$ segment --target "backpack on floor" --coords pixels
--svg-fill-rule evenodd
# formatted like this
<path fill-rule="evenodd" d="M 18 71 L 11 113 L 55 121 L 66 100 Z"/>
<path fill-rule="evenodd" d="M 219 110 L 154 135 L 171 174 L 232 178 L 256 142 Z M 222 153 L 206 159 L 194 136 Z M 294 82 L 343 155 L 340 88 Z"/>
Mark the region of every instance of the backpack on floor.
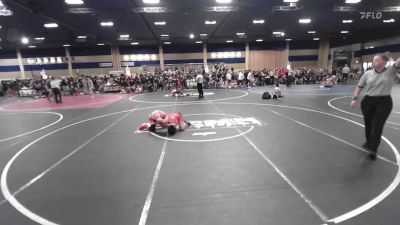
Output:
<path fill-rule="evenodd" d="M 262 99 L 271 99 L 271 96 L 269 92 L 264 92 L 262 96 Z"/>

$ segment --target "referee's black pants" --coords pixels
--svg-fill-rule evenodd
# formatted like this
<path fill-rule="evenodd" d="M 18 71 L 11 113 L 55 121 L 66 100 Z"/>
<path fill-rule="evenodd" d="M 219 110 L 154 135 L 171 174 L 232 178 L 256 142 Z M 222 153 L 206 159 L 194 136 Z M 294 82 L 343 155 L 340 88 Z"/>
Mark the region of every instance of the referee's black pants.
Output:
<path fill-rule="evenodd" d="M 199 95 L 199 98 L 204 98 L 203 91 L 203 84 L 201 83 L 197 83 L 197 87 Z"/>
<path fill-rule="evenodd" d="M 370 150 L 376 152 L 380 144 L 382 134 L 384 125 L 392 110 L 393 104 L 391 96 L 365 96 L 361 103 L 362 112 L 364 116 L 365 130 L 366 143 Z"/>
<path fill-rule="evenodd" d="M 61 92 L 59 88 L 52 88 L 52 89 L 54 96 L 54 101 L 57 103 L 62 103 L 62 101 Z"/>

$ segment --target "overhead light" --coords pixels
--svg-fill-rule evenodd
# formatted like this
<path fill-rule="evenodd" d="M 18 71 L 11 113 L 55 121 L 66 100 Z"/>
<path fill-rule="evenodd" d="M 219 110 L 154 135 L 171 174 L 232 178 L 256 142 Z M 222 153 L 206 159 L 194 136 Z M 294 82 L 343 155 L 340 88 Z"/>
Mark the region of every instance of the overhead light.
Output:
<path fill-rule="evenodd" d="M 205 23 L 207 25 L 215 25 L 216 23 L 216 21 L 210 21 L 206 20 Z"/>
<path fill-rule="evenodd" d="M 237 36 L 244 36 L 246 34 L 244 33 L 236 33 Z"/>
<path fill-rule="evenodd" d="M 143 0 L 143 3 L 148 4 L 157 4 L 161 1 L 157 0 Z"/>
<path fill-rule="evenodd" d="M 226 40 L 226 43 L 233 43 L 233 40 Z"/>
<path fill-rule="evenodd" d="M 264 24 L 265 22 L 265 20 L 253 20 L 253 23 L 256 24 Z"/>
<path fill-rule="evenodd" d="M 68 44 L 64 44 L 63 47 L 70 47 L 72 45 Z"/>
<path fill-rule="evenodd" d="M 216 3 L 220 4 L 224 4 L 231 3 L 232 0 L 216 0 Z"/>
<path fill-rule="evenodd" d="M 22 37 L 21 39 L 21 43 L 24 44 L 28 44 L 29 43 L 29 39 L 26 37 Z"/>
<path fill-rule="evenodd" d="M 66 5 L 67 4 L 74 5 L 79 5 L 84 4 L 83 0 L 65 0 Z"/>
<path fill-rule="evenodd" d="M 46 39 L 43 37 L 35 37 L 37 38 L 33 38 L 38 41 L 42 41 Z"/>
<path fill-rule="evenodd" d="M 319 41 L 321 39 L 319 38 L 313 38 L 314 41 Z"/>
<path fill-rule="evenodd" d="M 100 25 L 104 27 L 110 27 L 114 25 L 114 23 L 110 21 L 105 21 L 107 22 L 101 22 Z"/>
<path fill-rule="evenodd" d="M 365 49 L 374 49 L 374 46 L 368 46 L 370 47 L 366 47 Z"/>
<path fill-rule="evenodd" d="M 285 39 L 285 41 L 292 41 L 292 39 Z"/>
<path fill-rule="evenodd" d="M 13 12 L 11 10 L 7 9 L 7 7 L 3 4 L 1 0 L 0 1 L 0 16 L 9 16 L 13 15 Z"/>
<path fill-rule="evenodd" d="M 169 37 L 169 35 L 167 34 L 161 34 L 161 37 Z"/>
<path fill-rule="evenodd" d="M 303 24 L 307 24 L 311 22 L 311 19 L 307 18 L 302 18 L 304 19 L 299 19 L 299 23 Z"/>
<path fill-rule="evenodd" d="M 1 24 L 0 26 L 0 30 L 2 28 Z"/>
<path fill-rule="evenodd" d="M 131 45 L 139 45 L 139 42 L 132 42 Z"/>
<path fill-rule="evenodd" d="M 191 34 L 189 35 L 190 39 L 194 39 L 195 35 L 193 34 Z"/>
<path fill-rule="evenodd" d="M 200 41 L 196 41 L 196 44 L 202 44 L 204 42 Z"/>
<path fill-rule="evenodd" d="M 257 39 L 256 42 L 263 42 L 263 39 Z"/>
<path fill-rule="evenodd" d="M 348 31 L 341 31 L 341 34 L 348 34 L 350 32 Z"/>
<path fill-rule="evenodd" d="M 201 37 L 205 37 L 209 35 L 208 34 L 200 34 Z"/>
<path fill-rule="evenodd" d="M 77 36 L 78 39 L 86 39 L 88 37 L 86 36 Z"/>
<path fill-rule="evenodd" d="M 354 21 L 352 20 L 344 20 L 341 22 L 346 23 L 352 23 Z"/>
<path fill-rule="evenodd" d="M 124 34 L 120 35 L 120 38 L 129 38 L 131 36 L 128 34 Z"/>
<path fill-rule="evenodd" d="M 395 19 L 391 19 L 387 20 L 383 20 L 384 23 L 394 23 L 395 21 Z"/>
<path fill-rule="evenodd" d="M 345 3 L 348 4 L 356 4 L 361 2 L 361 0 L 346 0 Z"/>
<path fill-rule="evenodd" d="M 166 22 L 164 21 L 160 21 L 162 22 L 154 22 L 155 25 L 160 25 L 161 26 L 166 25 Z"/>
<path fill-rule="evenodd" d="M 283 2 L 288 3 L 296 3 L 300 0 L 283 0 Z"/>
<path fill-rule="evenodd" d="M 106 44 L 102 43 L 99 43 L 96 45 L 100 46 L 104 46 Z"/>
<path fill-rule="evenodd" d="M 29 48 L 36 48 L 36 46 L 31 45 L 29 46 L 27 47 Z"/>
<path fill-rule="evenodd" d="M 172 43 L 170 42 L 164 42 L 165 45 L 170 45 Z"/>
<path fill-rule="evenodd" d="M 45 26 L 43 27 L 50 28 L 57 28 L 58 26 L 58 24 L 56 23 L 48 23 L 43 25 Z"/>
<path fill-rule="evenodd" d="M 276 31 L 277 32 L 273 32 L 273 35 L 277 37 L 281 37 L 285 36 L 285 33 L 284 32 Z"/>
<path fill-rule="evenodd" d="M 308 34 L 316 34 L 316 31 L 308 31 Z"/>

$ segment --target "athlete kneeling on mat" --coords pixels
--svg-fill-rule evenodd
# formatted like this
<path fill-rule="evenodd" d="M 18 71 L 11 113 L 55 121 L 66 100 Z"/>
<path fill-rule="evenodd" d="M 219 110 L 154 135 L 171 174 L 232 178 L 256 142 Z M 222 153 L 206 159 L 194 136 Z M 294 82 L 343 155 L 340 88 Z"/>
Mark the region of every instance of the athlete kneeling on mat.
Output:
<path fill-rule="evenodd" d="M 158 125 L 162 128 L 167 128 L 168 130 L 168 134 L 170 135 L 174 135 L 178 129 L 178 131 L 183 131 L 189 127 L 191 125 L 190 122 L 184 121 L 181 113 L 177 113 L 169 114 L 159 110 L 155 110 L 157 111 L 152 112 L 149 117 L 149 124 L 146 123 L 141 125 L 138 129 L 142 131 L 147 129 L 151 132 L 155 132 L 156 128 L 157 124 Z"/>

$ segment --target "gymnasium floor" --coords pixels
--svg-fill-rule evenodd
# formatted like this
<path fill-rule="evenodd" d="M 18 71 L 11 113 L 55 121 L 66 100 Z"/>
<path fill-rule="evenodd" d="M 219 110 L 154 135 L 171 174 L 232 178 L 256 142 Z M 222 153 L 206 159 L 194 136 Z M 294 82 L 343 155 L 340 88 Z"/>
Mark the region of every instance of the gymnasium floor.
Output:
<path fill-rule="evenodd" d="M 282 225 L 358 224 L 363 225 L 398 224 L 400 201 L 400 153 L 400 86 L 396 85 L 393 90 L 394 108 L 385 128 L 377 161 L 371 161 L 360 147 L 364 141 L 363 119 L 359 108 L 353 110 L 349 105 L 354 86 L 350 85 L 326 89 L 311 84 L 283 89 L 284 98 L 277 100 L 262 100 L 261 95 L 267 88 L 231 90 L 205 90 L 205 99 L 199 100 L 194 96 L 175 98 L 161 92 L 138 95 L 108 95 L 64 97 L 62 105 L 42 100 L 6 98 L 0 99 L 0 160 L 1 180 L 0 225 L 62 224 L 67 225 L 193 225 L 241 225 L 245 224 Z M 181 112 L 193 125 L 188 130 L 169 137 L 162 130 L 154 134 L 135 130 L 156 109 L 172 112 Z"/>

